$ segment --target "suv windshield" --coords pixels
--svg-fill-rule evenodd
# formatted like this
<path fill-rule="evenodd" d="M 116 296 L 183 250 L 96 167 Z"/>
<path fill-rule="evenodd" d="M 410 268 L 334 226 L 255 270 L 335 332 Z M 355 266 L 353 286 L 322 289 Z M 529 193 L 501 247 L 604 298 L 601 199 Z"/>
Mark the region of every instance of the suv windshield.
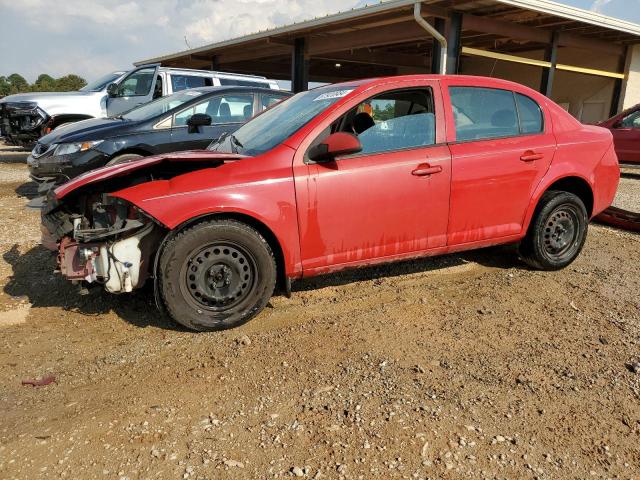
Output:
<path fill-rule="evenodd" d="M 108 84 L 113 82 L 123 75 L 124 72 L 113 72 L 108 74 L 107 74 L 81 88 L 79 91 L 94 92 L 100 91 L 104 89 Z"/>
<path fill-rule="evenodd" d="M 270 150 L 281 143 L 334 103 L 354 90 L 354 86 L 339 85 L 341 86 L 323 87 L 300 93 L 278 104 L 251 120 L 239 129 L 232 135 L 224 135 L 210 145 L 208 149 L 213 151 L 239 153 L 250 156 L 260 155 Z"/>
<path fill-rule="evenodd" d="M 203 94 L 203 92 L 195 90 L 186 90 L 169 96 L 163 97 L 149 103 L 136 107 L 121 115 L 121 117 L 127 120 L 136 121 L 146 120 L 162 114 L 168 111 L 184 104 Z"/>

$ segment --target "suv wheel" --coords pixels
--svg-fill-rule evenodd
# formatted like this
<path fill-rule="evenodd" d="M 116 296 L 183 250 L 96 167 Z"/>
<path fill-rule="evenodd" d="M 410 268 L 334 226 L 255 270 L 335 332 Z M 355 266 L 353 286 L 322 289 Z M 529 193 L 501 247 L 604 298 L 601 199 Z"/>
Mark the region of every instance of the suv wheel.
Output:
<path fill-rule="evenodd" d="M 161 253 L 159 268 L 160 291 L 166 308 L 174 320 L 188 328 L 199 331 L 220 330 L 238 326 L 248 321 L 260 312 L 266 305 L 273 293 L 276 281 L 276 265 L 274 256 L 268 243 L 257 231 L 245 224 L 234 220 L 224 219 L 200 223 L 177 234 L 170 240 Z"/>
<path fill-rule="evenodd" d="M 565 267 L 575 260 L 583 248 L 586 238 L 588 226 L 588 215 L 583 202 L 575 195 L 569 192 L 553 191 L 548 191 L 542 197 L 538 205 L 528 232 L 520 246 L 520 252 L 524 261 L 534 268 L 545 270 L 557 270 Z"/>

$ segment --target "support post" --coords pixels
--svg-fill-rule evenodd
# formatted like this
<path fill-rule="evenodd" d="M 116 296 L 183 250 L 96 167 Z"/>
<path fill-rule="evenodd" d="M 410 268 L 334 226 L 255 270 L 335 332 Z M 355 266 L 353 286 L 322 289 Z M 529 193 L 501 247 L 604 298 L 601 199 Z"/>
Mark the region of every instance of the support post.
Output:
<path fill-rule="evenodd" d="M 540 92 L 551 99 L 557 63 L 557 57 L 560 37 L 559 32 L 554 32 L 552 36 L 552 41 L 545 51 L 545 60 L 551 64 L 549 68 L 544 68 L 541 81 Z"/>
<path fill-rule="evenodd" d="M 293 45 L 292 58 L 291 89 L 294 94 L 308 89 L 309 73 L 309 61 L 306 55 L 305 40 L 304 38 L 296 38 Z"/>
<path fill-rule="evenodd" d="M 210 70 L 215 71 L 219 70 L 220 66 L 218 58 L 218 56 L 214 55 L 211 60 L 211 65 Z"/>
<path fill-rule="evenodd" d="M 447 57 L 446 74 L 459 74 L 459 63 L 461 48 L 461 38 L 463 15 L 458 12 L 453 12 L 448 20 L 447 39 Z"/>
<path fill-rule="evenodd" d="M 625 79 L 616 79 L 615 81 L 610 112 L 610 117 L 612 117 L 619 113 L 622 109 L 623 88 L 627 82 L 631 71 L 630 58 L 631 47 L 627 46 L 625 52 L 625 54 L 620 61 L 618 71 L 625 71 Z"/>
<path fill-rule="evenodd" d="M 431 69 L 431 73 L 436 74 L 442 73 L 442 69 L 441 60 L 443 56 L 441 43 L 435 38 L 433 39 L 432 56 Z M 436 17 L 434 20 L 434 27 L 441 35 L 445 35 L 446 24 L 445 19 Z"/>

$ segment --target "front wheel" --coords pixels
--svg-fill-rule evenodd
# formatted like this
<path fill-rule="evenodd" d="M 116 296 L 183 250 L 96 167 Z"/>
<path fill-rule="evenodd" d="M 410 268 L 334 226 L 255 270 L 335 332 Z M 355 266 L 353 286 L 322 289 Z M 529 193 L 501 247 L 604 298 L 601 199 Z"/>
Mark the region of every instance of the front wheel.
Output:
<path fill-rule="evenodd" d="M 571 264 L 577 257 L 583 248 L 586 238 L 588 226 L 588 215 L 583 202 L 575 195 L 569 192 L 549 191 L 542 196 L 527 234 L 520 246 L 520 252 L 524 261 L 534 268 L 545 270 L 559 270 Z"/>
<path fill-rule="evenodd" d="M 266 305 L 273 293 L 276 281 L 276 267 L 274 255 L 268 243 L 260 233 L 243 223 L 228 218 L 200 223 L 177 234 L 168 242 L 161 254 L 159 266 L 160 293 L 168 311 L 174 320 L 188 328 L 200 331 L 229 329 L 245 323 L 259 313 Z"/>
<path fill-rule="evenodd" d="M 107 161 L 106 166 L 109 166 L 118 164 L 142 158 L 142 155 L 129 153 L 130 154 L 123 154 L 115 157 L 108 162 Z"/>

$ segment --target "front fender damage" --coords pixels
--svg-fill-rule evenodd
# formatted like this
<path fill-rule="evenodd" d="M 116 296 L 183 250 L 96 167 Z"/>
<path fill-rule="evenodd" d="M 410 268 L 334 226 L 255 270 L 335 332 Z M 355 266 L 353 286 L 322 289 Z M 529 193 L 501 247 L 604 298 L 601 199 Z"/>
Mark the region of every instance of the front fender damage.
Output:
<path fill-rule="evenodd" d="M 85 290 L 87 285 L 101 285 L 111 293 L 129 292 L 143 286 L 146 280 L 153 275 L 153 266 L 158 248 L 169 229 L 132 202 L 119 197 L 118 192 L 136 185 L 142 192 L 146 187 L 164 183 L 174 177 L 205 168 L 214 168 L 223 163 L 218 159 L 197 161 L 191 154 L 186 161 L 180 161 L 181 157 L 168 158 L 142 159 L 141 164 L 110 167 L 92 172 L 85 178 L 70 182 L 49 193 L 42 212 L 42 244 L 57 252 L 58 267 L 62 275 Z M 206 157 L 206 152 L 201 152 L 201 157 Z"/>

